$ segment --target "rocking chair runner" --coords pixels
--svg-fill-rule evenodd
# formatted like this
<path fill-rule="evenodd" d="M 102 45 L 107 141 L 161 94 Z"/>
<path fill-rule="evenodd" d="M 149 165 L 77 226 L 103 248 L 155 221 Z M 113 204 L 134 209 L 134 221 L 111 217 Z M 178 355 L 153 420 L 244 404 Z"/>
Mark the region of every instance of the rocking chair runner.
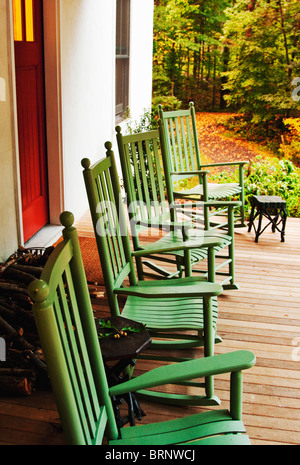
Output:
<path fill-rule="evenodd" d="M 251 444 L 241 419 L 242 411 L 242 370 L 252 367 L 255 362 L 254 354 L 247 351 L 239 351 L 181 363 L 179 371 L 176 364 L 160 367 L 128 381 L 109 388 L 107 381 L 92 309 L 76 231 L 72 226 L 74 216 L 66 211 L 60 218 L 65 228 L 63 232 L 64 241 L 59 244 L 51 255 L 44 269 L 40 280 L 33 281 L 29 287 L 29 294 L 34 302 L 33 311 L 54 394 L 67 442 L 71 445 L 101 445 L 105 434 L 107 444 L 114 446 L 123 445 L 154 445 L 181 444 L 196 445 Z M 118 429 L 114 413 L 112 398 L 136 390 L 204 376 L 210 376 L 231 371 L 230 410 L 208 411 L 178 419 L 159 423 L 141 425 Z"/>
<path fill-rule="evenodd" d="M 214 229 L 213 231 L 205 230 L 203 224 L 197 228 L 190 217 L 193 212 L 188 204 L 175 205 L 173 201 L 170 205 L 165 199 L 166 194 L 164 186 L 162 161 L 159 148 L 160 140 L 159 129 L 135 134 L 122 135 L 121 128 L 117 125 L 116 134 L 126 196 L 134 250 L 150 251 L 154 247 L 158 250 L 168 245 L 178 245 L 187 238 L 198 242 L 200 238 L 203 242 L 202 247 L 186 250 L 179 250 L 163 255 L 159 253 L 151 257 L 161 262 L 175 263 L 177 268 L 173 274 L 147 259 L 142 262 L 141 257 L 136 257 L 138 275 L 141 280 L 148 274 L 145 270 L 145 265 L 164 277 L 172 277 L 176 274 L 190 276 L 194 270 L 208 277 L 208 281 L 215 281 L 215 276 L 221 277 L 219 281 L 225 289 L 236 289 L 234 263 L 234 218 L 233 211 L 238 202 L 201 202 L 202 209 L 206 206 L 227 208 L 228 214 L 228 224 L 227 231 Z M 151 236 L 154 227 L 164 229 L 168 232 L 153 244 L 146 243 L 142 244 L 141 238 L 147 234 Z M 194 266 L 208 257 L 207 270 Z M 211 242 L 213 238 L 221 242 L 214 247 L 215 258 L 212 256 L 212 249 Z M 220 259 L 216 266 L 214 258 Z"/>
<path fill-rule="evenodd" d="M 162 153 L 164 161 L 165 174 L 169 185 L 168 192 L 168 198 L 170 202 L 174 199 L 200 200 L 204 201 L 226 199 L 233 197 L 238 197 L 241 203 L 239 207 L 239 212 L 235 217 L 235 226 L 245 226 L 244 199 L 244 165 L 248 163 L 247 161 L 240 161 L 205 164 L 201 163 L 199 143 L 197 133 L 195 110 L 193 102 L 190 102 L 190 106 L 189 110 L 170 111 L 165 112 L 159 104 L 159 115 L 161 126 L 161 134 L 164 139 L 164 143 L 162 147 Z M 219 166 L 238 166 L 239 170 L 239 183 L 208 183 L 207 176 L 209 172 L 204 169 Z M 199 176 L 199 184 L 195 187 L 189 189 L 181 190 L 175 187 L 174 183 L 195 176 Z M 208 229 L 210 222 L 210 217 L 216 215 L 216 211 L 210 212 L 209 206 L 205 206 L 205 224 Z M 224 212 L 220 209 L 218 213 L 220 215 Z"/>
<path fill-rule="evenodd" d="M 132 252 L 128 233 L 126 217 L 121 197 L 120 186 L 111 143 L 107 142 L 105 146 L 107 150 L 107 157 L 91 166 L 88 159 L 82 159 L 83 172 L 104 280 L 111 313 L 114 317 L 121 314 L 117 295 L 122 295 L 127 297 L 121 316 L 145 324 L 152 338 L 151 349 L 181 349 L 204 346 L 204 356 L 211 356 L 214 352 L 214 343 L 222 340 L 216 335 L 217 305 L 217 297 L 222 291 L 221 285 L 208 282 L 200 277 L 177 278 L 166 280 L 141 281 L 137 284 L 137 278 L 134 269 L 133 256 L 148 256 L 150 252 L 142 250 Z M 218 403 L 219 401 L 213 394 L 213 379 L 208 377 L 204 382 L 195 385 L 206 389 L 202 400 L 203 403 Z M 165 399 L 189 404 L 200 401 L 200 396 L 179 396 L 165 393 Z M 164 358 L 159 352 L 158 356 L 149 354 L 148 358 L 168 361 L 172 360 L 182 360 L 171 355 Z M 195 242 L 188 240 L 179 246 L 187 249 L 195 246 Z M 176 251 L 178 244 L 165 246 L 165 251 Z M 148 392 L 147 396 L 164 398 L 162 393 Z M 152 253 L 164 252 L 160 246 L 158 249 L 153 248 Z"/>

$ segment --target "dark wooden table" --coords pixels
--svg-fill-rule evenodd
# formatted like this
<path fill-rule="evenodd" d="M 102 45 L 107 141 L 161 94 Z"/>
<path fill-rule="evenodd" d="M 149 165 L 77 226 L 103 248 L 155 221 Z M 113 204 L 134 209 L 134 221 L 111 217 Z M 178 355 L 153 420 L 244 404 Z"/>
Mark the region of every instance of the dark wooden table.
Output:
<path fill-rule="evenodd" d="M 105 366 L 107 378 L 109 386 L 112 386 L 128 380 L 128 374 L 130 367 L 135 367 L 135 360 L 139 354 L 149 346 L 151 342 L 151 337 L 142 324 L 119 316 L 120 317 L 107 317 L 96 321 L 96 326 L 98 333 L 111 333 L 110 335 L 100 338 L 100 345 Z M 141 409 L 134 393 L 129 393 L 121 398 L 114 398 L 113 401 L 116 417 L 117 424 L 121 427 L 129 421 L 131 426 L 135 425 L 135 417 L 139 420 L 146 414 Z M 128 418 L 122 420 L 120 414 L 118 405 L 122 402 L 124 398 L 128 405 Z M 99 323 L 104 322 L 109 322 L 117 330 L 102 328 Z M 127 328 L 137 328 L 139 332 L 129 331 Z M 120 333 L 123 331 L 126 335 Z"/>
<path fill-rule="evenodd" d="M 253 225 L 256 234 L 255 237 L 255 242 L 258 242 L 259 237 L 271 223 L 272 226 L 272 231 L 275 232 L 275 230 L 279 231 L 281 235 L 281 242 L 285 242 L 285 229 L 287 216 L 286 207 L 286 203 L 281 197 L 277 196 L 253 196 L 251 200 L 251 209 L 250 220 L 248 230 L 250 232 Z M 262 229 L 262 221 L 263 217 L 267 218 L 268 222 Z M 254 221 L 258 216 L 258 225 L 256 229 Z"/>

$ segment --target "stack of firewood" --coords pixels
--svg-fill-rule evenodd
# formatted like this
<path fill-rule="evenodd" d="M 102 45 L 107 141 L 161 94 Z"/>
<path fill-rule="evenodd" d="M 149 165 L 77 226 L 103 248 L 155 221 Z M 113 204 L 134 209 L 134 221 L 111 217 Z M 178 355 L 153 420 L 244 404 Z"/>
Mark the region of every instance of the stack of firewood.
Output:
<path fill-rule="evenodd" d="M 14 254 L 4 263 L 0 265 L 0 337 L 5 340 L 6 350 L 6 361 L 0 361 L 0 394 L 15 394 L 30 395 L 35 388 L 44 384 L 48 385 L 47 369 L 44 362 L 32 311 L 32 303 L 27 291 L 29 283 L 33 280 L 39 278 L 53 247 L 30 249 L 19 247 L 18 251 Z"/>

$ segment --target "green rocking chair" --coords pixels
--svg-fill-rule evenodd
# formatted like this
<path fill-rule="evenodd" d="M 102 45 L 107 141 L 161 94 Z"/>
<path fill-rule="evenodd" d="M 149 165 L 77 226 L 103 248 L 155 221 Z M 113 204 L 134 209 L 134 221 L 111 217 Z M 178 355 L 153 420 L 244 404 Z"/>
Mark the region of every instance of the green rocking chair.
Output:
<path fill-rule="evenodd" d="M 34 303 L 33 310 L 43 352 L 67 443 L 71 445 L 100 445 L 117 446 L 186 444 L 190 447 L 194 445 L 250 445 L 242 420 L 242 370 L 252 367 L 255 362 L 254 354 L 247 351 L 239 351 L 180 363 L 180 369 L 174 364 L 157 368 L 131 380 L 109 387 L 107 380 L 81 256 L 76 229 L 72 227 L 73 215 L 65 211 L 60 217 L 65 228 L 63 232 L 64 241 L 59 244 L 51 255 L 44 269 L 40 280 L 33 281 L 29 287 L 29 293 Z M 230 406 L 229 410 L 206 411 L 170 421 L 119 428 L 114 413 L 113 400 L 116 396 L 172 382 L 179 382 L 197 377 L 217 375 L 231 371 Z"/>
<path fill-rule="evenodd" d="M 193 201 L 203 200 L 204 201 L 237 198 L 240 202 L 239 207 L 235 209 L 236 212 L 234 220 L 235 227 L 240 226 L 245 226 L 244 197 L 244 165 L 248 163 L 247 161 L 240 161 L 206 164 L 201 163 L 200 151 L 197 132 L 195 110 L 193 102 L 190 102 L 189 110 L 163 111 L 162 105 L 159 105 L 159 116 L 161 128 L 161 134 L 164 139 L 164 144 L 162 144 L 162 153 L 164 161 L 165 174 L 169 185 L 168 194 L 169 201 L 173 201 L 173 199 L 183 199 Z M 218 167 L 238 166 L 239 170 L 239 182 L 235 183 L 209 183 L 207 177 L 209 172 L 204 169 Z M 199 181 L 197 186 L 187 189 L 180 189 L 175 184 L 185 179 L 189 179 L 198 175 Z M 211 217 L 218 215 L 223 215 L 224 211 L 221 209 L 211 211 L 210 207 L 205 205 L 205 225 L 207 229 L 211 226 Z M 220 224 L 216 223 L 216 227 L 220 227 Z"/>
<path fill-rule="evenodd" d="M 223 208 L 227 208 L 228 224 L 227 230 L 204 230 L 204 225 L 196 227 L 190 216 L 192 212 L 189 204 L 176 204 L 167 202 L 161 154 L 159 149 L 160 137 L 158 129 L 134 134 L 122 135 L 120 126 L 116 126 L 116 134 L 125 190 L 127 198 L 128 212 L 134 250 L 152 251 L 153 247 L 163 249 L 168 245 L 178 245 L 186 239 L 203 242 L 203 246 L 189 250 L 179 250 L 166 254 L 157 254 L 151 258 L 162 262 L 176 264 L 175 271 L 171 272 L 147 259 L 142 261 L 141 257 L 136 257 L 139 280 L 150 274 L 145 271 L 145 265 L 160 275 L 168 278 L 185 273 L 185 276 L 191 276 L 193 271 L 208 277 L 208 281 L 217 281 L 226 289 L 238 289 L 235 279 L 234 240 L 234 209 L 239 202 L 201 202 L 202 211 L 206 205 L 217 208 L 221 204 Z M 153 237 L 156 227 L 166 231 L 163 237 L 149 243 L 149 238 Z M 206 267 L 196 267 L 197 263 L 203 262 L 208 258 Z M 221 242 L 212 248 L 213 239 Z"/>
<path fill-rule="evenodd" d="M 183 357 L 176 357 L 168 350 L 187 349 L 200 346 L 204 346 L 204 356 L 212 356 L 214 352 L 214 344 L 222 341 L 216 333 L 216 326 L 218 311 L 217 297 L 222 291 L 222 285 L 208 282 L 201 277 L 188 277 L 163 280 L 138 281 L 135 273 L 133 257 L 149 255 L 147 250 L 131 251 L 125 211 L 121 195 L 119 180 L 111 142 L 106 142 L 105 146 L 107 150 L 106 157 L 90 167 L 90 161 L 86 158 L 82 160 L 83 172 L 95 234 L 111 315 L 123 317 L 145 324 L 152 338 L 151 348 L 160 350 L 158 355 L 149 355 L 148 358 L 168 361 L 173 360 L 182 361 Z M 202 403 L 218 403 L 219 399 L 213 395 L 213 378 L 207 378 L 204 383 L 195 383 L 196 387 L 205 388 L 205 394 L 202 399 Z M 193 402 L 193 396 L 182 396 L 166 393 L 165 399 L 189 404 Z M 126 297 L 125 304 L 121 312 L 118 296 Z M 159 400 L 163 398 L 162 393 L 148 392 L 147 397 L 158 395 Z M 194 247 L 194 242 L 187 241 L 183 244 L 185 248 Z M 166 246 L 166 250 L 176 250 L 176 245 Z M 167 348 L 168 355 L 164 357 L 160 351 Z M 153 249 L 152 252 L 163 252 L 160 246 L 158 250 Z M 194 400 L 200 402 L 200 396 L 196 396 Z"/>

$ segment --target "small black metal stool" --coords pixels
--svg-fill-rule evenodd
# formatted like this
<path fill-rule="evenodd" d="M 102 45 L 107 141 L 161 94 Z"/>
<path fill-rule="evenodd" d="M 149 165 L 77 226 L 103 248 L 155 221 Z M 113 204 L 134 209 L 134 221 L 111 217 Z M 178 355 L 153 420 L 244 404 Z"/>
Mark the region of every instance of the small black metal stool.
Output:
<path fill-rule="evenodd" d="M 277 196 L 253 196 L 251 200 L 251 205 L 252 205 L 248 230 L 250 233 L 252 226 L 253 226 L 256 233 L 255 242 L 258 242 L 258 238 L 271 223 L 272 225 L 272 232 L 279 231 L 281 234 L 281 242 L 285 242 L 285 229 L 287 216 L 286 207 L 286 203 L 281 197 Z M 270 221 L 262 228 L 262 219 L 264 217 Z M 258 224 L 257 228 L 255 227 L 254 220 L 259 216 Z M 281 225 L 281 228 L 278 227 Z"/>

